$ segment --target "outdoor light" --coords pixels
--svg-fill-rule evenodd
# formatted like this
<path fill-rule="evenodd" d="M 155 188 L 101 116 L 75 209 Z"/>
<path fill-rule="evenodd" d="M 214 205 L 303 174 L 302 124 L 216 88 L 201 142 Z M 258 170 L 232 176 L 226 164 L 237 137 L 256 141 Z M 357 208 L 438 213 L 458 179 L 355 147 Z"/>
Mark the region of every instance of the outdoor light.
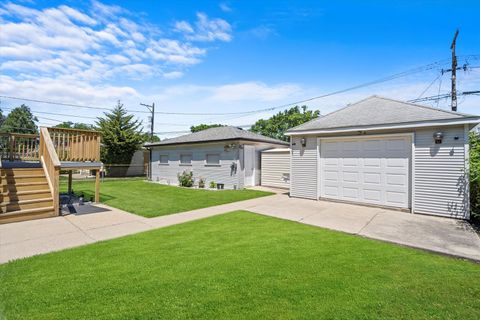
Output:
<path fill-rule="evenodd" d="M 306 139 L 305 138 L 301 138 L 300 142 L 301 142 L 302 147 L 305 147 L 306 145 Z"/>
<path fill-rule="evenodd" d="M 441 144 L 442 142 L 443 136 L 443 132 L 435 132 L 433 136 L 434 138 L 435 144 Z"/>

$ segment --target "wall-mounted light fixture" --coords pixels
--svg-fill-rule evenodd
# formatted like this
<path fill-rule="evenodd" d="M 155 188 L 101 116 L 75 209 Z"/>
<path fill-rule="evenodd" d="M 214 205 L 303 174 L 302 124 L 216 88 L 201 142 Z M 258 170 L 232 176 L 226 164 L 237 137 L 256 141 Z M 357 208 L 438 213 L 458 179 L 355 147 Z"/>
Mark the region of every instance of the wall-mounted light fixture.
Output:
<path fill-rule="evenodd" d="M 302 147 L 306 147 L 306 138 L 301 138 L 300 142 L 301 142 Z"/>
<path fill-rule="evenodd" d="M 433 137 L 436 145 L 437 144 L 441 144 L 444 136 L 443 132 L 435 132 L 433 135 Z"/>

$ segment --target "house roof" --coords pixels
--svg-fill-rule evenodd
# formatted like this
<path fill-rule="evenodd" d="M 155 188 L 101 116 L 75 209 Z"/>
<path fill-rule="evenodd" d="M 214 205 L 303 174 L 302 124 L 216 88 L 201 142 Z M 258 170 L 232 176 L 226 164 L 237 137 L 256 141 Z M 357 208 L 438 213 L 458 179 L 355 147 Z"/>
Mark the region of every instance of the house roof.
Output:
<path fill-rule="evenodd" d="M 244 140 L 256 142 L 270 143 L 275 144 L 288 145 L 288 143 L 283 141 L 268 137 L 235 127 L 231 126 L 225 126 L 223 127 L 216 127 L 185 135 L 153 143 L 146 144 L 145 146 L 155 146 L 172 145 L 181 144 L 200 143 L 233 140 Z"/>
<path fill-rule="evenodd" d="M 341 109 L 288 130 L 286 134 L 304 133 L 310 131 L 327 131 L 337 129 L 367 128 L 372 127 L 390 125 L 398 125 L 417 124 L 420 126 L 424 123 L 437 122 L 441 120 L 451 120 L 455 121 L 470 120 L 480 122 L 480 117 L 471 115 L 424 106 L 377 96 L 372 96 L 365 99 L 347 106 Z"/>

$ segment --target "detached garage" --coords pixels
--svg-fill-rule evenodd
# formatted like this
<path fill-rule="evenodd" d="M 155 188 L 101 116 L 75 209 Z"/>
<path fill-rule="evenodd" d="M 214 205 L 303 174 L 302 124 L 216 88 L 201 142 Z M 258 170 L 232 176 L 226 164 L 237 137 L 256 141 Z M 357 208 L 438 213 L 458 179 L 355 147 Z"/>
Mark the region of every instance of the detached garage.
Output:
<path fill-rule="evenodd" d="M 290 196 L 313 199 L 325 199 L 389 207 L 419 213 L 466 219 L 469 217 L 468 162 L 468 133 L 480 121 L 480 117 L 469 115 L 373 96 L 332 113 L 289 130 L 287 134 L 291 136 L 291 175 Z"/>
<path fill-rule="evenodd" d="M 284 188 L 288 189 L 290 185 L 290 148 L 278 148 L 264 151 L 261 154 L 261 162 L 262 166 L 261 175 L 261 185 L 264 186 L 280 188 Z"/>

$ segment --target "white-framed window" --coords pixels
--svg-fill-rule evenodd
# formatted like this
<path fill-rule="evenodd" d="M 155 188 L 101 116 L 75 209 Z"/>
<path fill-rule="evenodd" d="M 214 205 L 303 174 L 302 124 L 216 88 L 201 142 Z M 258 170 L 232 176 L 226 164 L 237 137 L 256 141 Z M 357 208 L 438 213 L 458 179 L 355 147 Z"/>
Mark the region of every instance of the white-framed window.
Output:
<path fill-rule="evenodd" d="M 206 165 L 220 165 L 220 154 L 207 154 L 206 157 Z"/>
<path fill-rule="evenodd" d="M 162 165 L 168 165 L 169 163 L 169 156 L 167 155 L 160 155 L 159 164 Z"/>
<path fill-rule="evenodd" d="M 183 165 L 191 165 L 192 161 L 192 154 L 181 154 L 180 157 L 180 164 Z"/>

